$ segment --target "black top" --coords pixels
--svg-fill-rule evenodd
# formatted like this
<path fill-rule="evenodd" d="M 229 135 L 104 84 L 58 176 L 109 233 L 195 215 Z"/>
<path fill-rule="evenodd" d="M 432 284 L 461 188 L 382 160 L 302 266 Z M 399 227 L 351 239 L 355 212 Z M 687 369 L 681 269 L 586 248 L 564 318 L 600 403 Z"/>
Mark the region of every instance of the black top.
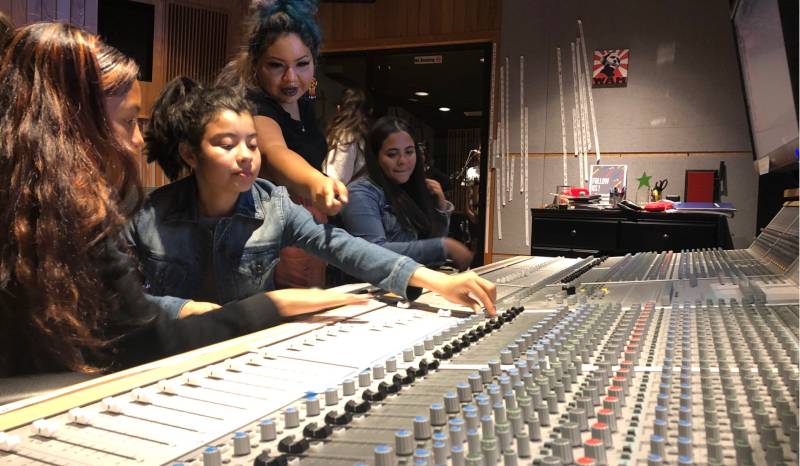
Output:
<path fill-rule="evenodd" d="M 276 121 L 280 128 L 288 148 L 302 156 L 311 166 L 320 171 L 328 150 L 324 135 L 317 125 L 313 102 L 305 97 L 300 98 L 298 102 L 301 121 L 294 120 L 288 112 L 282 108 L 277 101 L 260 90 L 248 90 L 247 97 L 255 108 L 255 115 L 268 117 Z"/>
<path fill-rule="evenodd" d="M 153 302 L 145 299 L 134 261 L 112 241 L 107 241 L 97 253 L 105 288 L 110 300 L 116 299 L 118 306 L 104 330 L 106 339 L 113 341 L 110 358 L 112 369 L 123 369 L 212 344 L 243 335 L 279 324 L 283 321 L 273 302 L 262 293 L 226 305 L 217 310 L 180 319 L 172 319 Z M 35 367 L 24 345 L 36 343 L 23 341 L 25 331 L 13 333 L 20 337 L 19 343 L 9 346 L 19 350 L 9 359 L 10 367 L 0 367 L 0 377 L 63 370 L 59 367 Z M 89 361 L 106 366 L 108 361 Z"/>

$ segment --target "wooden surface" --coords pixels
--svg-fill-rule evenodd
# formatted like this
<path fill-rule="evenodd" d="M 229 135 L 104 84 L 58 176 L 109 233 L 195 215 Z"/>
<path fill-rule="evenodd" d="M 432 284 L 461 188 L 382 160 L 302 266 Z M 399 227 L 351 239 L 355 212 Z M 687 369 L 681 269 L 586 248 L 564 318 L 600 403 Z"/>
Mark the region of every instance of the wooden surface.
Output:
<path fill-rule="evenodd" d="M 321 5 L 318 17 L 323 33 L 323 52 L 363 50 L 382 48 L 412 47 L 430 45 L 494 41 L 499 36 L 500 24 L 500 0 L 378 0 L 371 4 L 351 3 L 326 3 Z"/>
<path fill-rule="evenodd" d="M 98 0 L 0 0 L 0 10 L 8 15 L 17 27 L 40 21 L 59 21 L 74 24 L 82 27 L 91 32 L 97 32 L 97 22 Z"/>

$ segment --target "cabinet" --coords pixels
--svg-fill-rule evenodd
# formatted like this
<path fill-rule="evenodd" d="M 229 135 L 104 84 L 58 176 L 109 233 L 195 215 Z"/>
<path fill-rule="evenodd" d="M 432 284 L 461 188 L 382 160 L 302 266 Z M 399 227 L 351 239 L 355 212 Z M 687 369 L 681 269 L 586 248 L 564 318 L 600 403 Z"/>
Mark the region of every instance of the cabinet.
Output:
<path fill-rule="evenodd" d="M 621 255 L 638 252 L 714 248 L 732 249 L 732 245 L 726 217 L 715 213 L 647 212 L 631 212 L 613 209 L 599 211 L 591 210 L 572 210 L 532 209 L 531 255 L 574 257 L 592 255 Z"/>

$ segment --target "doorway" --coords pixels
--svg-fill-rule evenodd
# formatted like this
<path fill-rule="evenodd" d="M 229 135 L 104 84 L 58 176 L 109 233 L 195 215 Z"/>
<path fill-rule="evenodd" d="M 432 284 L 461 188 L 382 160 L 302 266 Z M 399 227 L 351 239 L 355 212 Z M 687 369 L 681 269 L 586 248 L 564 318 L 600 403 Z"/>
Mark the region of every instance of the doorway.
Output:
<path fill-rule="evenodd" d="M 482 265 L 485 239 L 487 161 L 486 150 L 488 139 L 492 48 L 489 43 L 323 54 L 317 72 L 319 81 L 317 109 L 320 127 L 325 128 L 336 111 L 336 105 L 342 92 L 349 87 L 368 91 L 372 103 L 374 119 L 387 115 L 394 115 L 407 120 L 413 129 L 416 142 L 425 144 L 430 165 L 429 176 L 441 182 L 447 198 L 456 206 L 451 218 L 450 235 L 468 245 L 475 253 L 473 266 Z"/>

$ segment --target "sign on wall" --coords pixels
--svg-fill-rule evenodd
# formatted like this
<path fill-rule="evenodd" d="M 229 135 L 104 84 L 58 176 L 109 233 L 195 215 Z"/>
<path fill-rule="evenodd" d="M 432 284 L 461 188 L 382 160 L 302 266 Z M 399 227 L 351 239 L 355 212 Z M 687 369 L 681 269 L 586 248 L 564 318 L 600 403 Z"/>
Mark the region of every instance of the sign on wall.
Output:
<path fill-rule="evenodd" d="M 606 49 L 604 50 L 595 50 L 593 56 L 592 87 L 624 87 L 627 85 L 630 49 Z"/>
<path fill-rule="evenodd" d="M 621 164 L 619 165 L 592 165 L 591 169 L 589 185 L 590 194 L 593 195 L 597 194 L 603 196 L 607 196 L 616 189 L 617 193 L 626 188 L 627 165 Z"/>

